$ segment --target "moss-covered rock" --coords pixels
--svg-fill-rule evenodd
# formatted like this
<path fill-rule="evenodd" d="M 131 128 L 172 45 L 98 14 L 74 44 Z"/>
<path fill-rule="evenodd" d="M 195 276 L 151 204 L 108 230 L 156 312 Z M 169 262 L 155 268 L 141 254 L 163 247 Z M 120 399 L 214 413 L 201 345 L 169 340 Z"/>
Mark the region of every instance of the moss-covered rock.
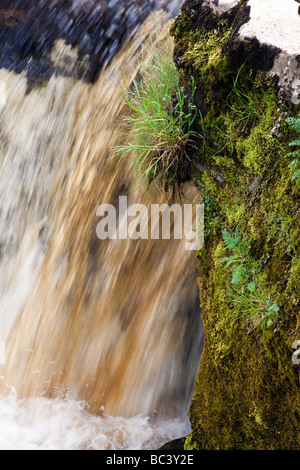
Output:
<path fill-rule="evenodd" d="M 175 41 L 174 58 L 188 95 L 191 76 L 195 78 L 197 85 L 195 103 L 199 110 L 198 126 L 205 137 L 205 147 L 193 156 L 193 178 L 202 196 L 206 209 L 205 244 L 198 256 L 200 300 L 205 334 L 205 344 L 190 410 L 192 430 L 185 442 L 185 449 L 300 449 L 300 423 L 299 366 L 291 361 L 293 341 L 300 339 L 300 290 L 299 285 L 300 263 L 299 229 L 300 219 L 299 183 L 291 180 L 292 171 L 286 156 L 290 150 L 289 143 L 295 136 L 285 118 L 296 115 L 300 112 L 288 91 L 284 93 L 279 85 L 280 77 L 272 72 L 275 60 L 282 52 L 277 46 L 263 44 L 254 37 L 243 41 L 238 34 L 241 25 L 249 20 L 250 8 L 246 0 L 242 0 L 232 8 L 220 14 L 204 0 L 187 0 L 169 30 Z"/>

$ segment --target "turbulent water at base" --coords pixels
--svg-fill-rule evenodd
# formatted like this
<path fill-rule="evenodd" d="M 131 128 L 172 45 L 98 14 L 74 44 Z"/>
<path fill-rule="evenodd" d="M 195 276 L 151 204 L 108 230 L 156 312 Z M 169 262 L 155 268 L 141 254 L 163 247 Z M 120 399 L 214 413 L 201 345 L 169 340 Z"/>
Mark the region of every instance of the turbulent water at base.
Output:
<path fill-rule="evenodd" d="M 145 15 L 119 46 L 119 50 L 92 79 L 85 79 L 82 71 L 90 68 L 89 56 L 62 36 L 51 42 L 46 61 L 56 71 L 38 86 L 32 86 L 27 67 L 17 70 L 16 63 L 25 52 L 19 52 L 6 68 L 1 60 L 0 81 L 5 84 L 6 102 L 0 106 L 0 232 L 1 254 L 0 289 L 0 392 L 0 449 L 155 449 L 168 440 L 184 435 L 190 429 L 187 415 L 203 341 L 195 269 L 195 252 L 185 251 L 185 240 L 98 240 L 96 208 L 103 203 L 117 204 L 118 196 L 126 194 L 129 203 L 146 204 L 168 202 L 167 196 L 139 185 L 129 163 L 123 162 L 117 169 L 112 150 L 117 143 L 122 117 L 126 111 L 123 99 L 124 89 L 138 70 L 137 54 L 156 28 L 167 35 L 170 13 L 160 11 Z M 0 9 L 5 25 L 25 21 L 18 9 L 9 12 Z M 184 202 L 199 202 L 191 186 L 187 185 Z M 90 2 L 65 2 L 77 8 Z M 44 2 L 31 2 L 41 8 Z"/>

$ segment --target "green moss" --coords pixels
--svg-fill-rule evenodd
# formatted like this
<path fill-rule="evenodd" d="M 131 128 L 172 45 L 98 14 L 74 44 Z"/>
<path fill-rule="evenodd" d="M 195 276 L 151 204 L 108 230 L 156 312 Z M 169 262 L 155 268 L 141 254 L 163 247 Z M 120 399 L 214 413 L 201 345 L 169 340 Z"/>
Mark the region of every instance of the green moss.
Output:
<path fill-rule="evenodd" d="M 184 446 L 184 450 L 191 451 L 195 450 L 199 450 L 197 443 L 195 441 L 194 442 L 192 437 L 191 435 L 186 438 Z"/>
<path fill-rule="evenodd" d="M 209 78 L 210 72 L 214 69 L 220 68 L 221 73 L 226 68 L 227 60 L 221 56 L 222 45 L 230 32 L 228 28 L 224 28 L 224 31 L 222 35 L 217 34 L 214 31 L 204 32 L 200 30 L 193 31 L 188 37 L 187 50 L 183 57 L 183 64 L 186 68 L 191 64 L 195 69 L 200 71 Z"/>
<path fill-rule="evenodd" d="M 254 62 L 229 64 L 226 52 L 232 25 L 228 16 L 217 29 L 214 17 L 207 19 L 204 28 L 184 10 L 174 22 L 171 32 L 175 39 L 175 57 L 181 57 L 178 66 L 184 84 L 192 74 L 197 82 L 196 102 L 202 113 L 206 137 L 205 147 L 200 157 L 194 156 L 194 177 L 206 205 L 205 234 L 205 246 L 198 252 L 199 288 L 205 334 L 205 344 L 190 410 L 192 430 L 185 444 L 185 449 L 300 449 L 299 367 L 291 362 L 293 340 L 300 339 L 300 245 L 299 241 L 300 209 L 299 188 L 291 179 L 290 161 L 284 156 L 290 151 L 289 144 L 293 136 L 284 118 L 297 112 L 279 98 L 272 83 Z M 251 275 L 265 309 L 276 305 L 281 306 L 268 328 L 253 328 L 253 317 L 262 313 L 246 295 L 242 311 L 235 307 L 246 291 L 232 288 L 232 266 L 226 267 L 220 262 L 225 255 L 222 232 L 225 228 L 232 233 L 237 226 L 248 240 Z M 200 162 L 203 171 L 195 170 Z M 275 124 L 279 124 L 277 132 L 273 133 Z M 249 58 L 255 53 L 249 49 Z"/>

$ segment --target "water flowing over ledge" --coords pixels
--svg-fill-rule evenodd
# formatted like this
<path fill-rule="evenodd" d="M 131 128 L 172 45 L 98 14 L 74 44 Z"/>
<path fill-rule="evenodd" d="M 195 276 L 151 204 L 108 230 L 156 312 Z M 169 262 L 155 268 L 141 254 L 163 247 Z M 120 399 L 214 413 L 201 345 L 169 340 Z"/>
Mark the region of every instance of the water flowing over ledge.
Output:
<path fill-rule="evenodd" d="M 169 2 L 162 0 L 125 0 L 121 1 L 111 0 L 102 1 L 98 0 L 51 0 L 46 2 L 37 0 L 2 0 L 0 10 L 0 66 L 18 73 L 25 71 L 28 80 L 36 84 L 37 80 L 41 82 L 48 80 L 53 74 L 74 75 L 89 81 L 95 81 L 103 67 L 107 66 L 124 42 L 138 34 L 140 25 L 156 10 L 161 9 L 173 16 L 178 12 L 180 3 L 176 0 Z M 57 40 L 63 40 L 68 47 L 71 55 L 71 49 L 76 48 L 78 52 L 78 58 L 72 55 L 58 66 L 56 62 L 57 56 L 51 54 Z"/>
<path fill-rule="evenodd" d="M 14 3 L 0 11 L 1 81 L 5 84 L 6 102 L 0 108 L 1 140 L 0 217 L 1 225 L 2 268 L 0 274 L 0 334 L 2 358 L 0 414 L 4 427 L 1 432 L 0 448 L 155 448 L 167 440 L 186 434 L 189 428 L 187 413 L 203 340 L 194 255 L 186 251 L 182 240 L 134 241 L 129 240 L 100 242 L 96 236 L 96 207 L 102 203 L 113 203 L 119 195 L 127 195 L 130 202 L 166 202 L 166 196 L 139 188 L 129 165 L 122 165 L 117 173 L 110 151 L 116 143 L 125 109 L 123 101 L 124 88 L 139 69 L 137 53 L 159 25 L 162 40 L 168 33 L 169 13 L 160 11 L 151 15 L 148 7 L 156 2 L 138 2 L 140 14 L 132 19 L 130 30 L 118 51 L 105 47 L 106 55 L 94 54 L 101 23 L 94 22 L 90 37 L 82 36 L 86 21 L 95 21 L 94 4 L 104 5 L 93 0 L 86 2 L 67 2 L 60 11 L 60 2 L 48 2 L 57 16 L 61 10 L 61 21 L 56 24 L 50 10 L 37 2 Z M 121 2 L 107 2 L 117 17 Z M 23 43 L 14 40 L 15 31 L 26 32 Z M 80 16 L 83 22 L 81 33 L 75 26 Z M 59 438 L 58 429 L 62 429 L 65 439 Z M 65 21 L 74 14 L 77 19 Z"/>

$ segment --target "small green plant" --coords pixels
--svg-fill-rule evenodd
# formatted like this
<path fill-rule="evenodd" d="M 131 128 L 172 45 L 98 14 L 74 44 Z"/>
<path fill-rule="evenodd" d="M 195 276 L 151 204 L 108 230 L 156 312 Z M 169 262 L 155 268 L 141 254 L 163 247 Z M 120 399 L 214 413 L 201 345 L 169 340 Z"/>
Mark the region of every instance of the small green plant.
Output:
<path fill-rule="evenodd" d="M 227 264 L 224 264 L 226 268 L 232 265 L 232 284 L 237 285 L 239 284 L 246 288 L 250 291 L 255 289 L 254 282 L 250 280 L 251 276 L 252 266 L 252 260 L 249 255 L 249 244 L 247 239 L 242 239 L 239 227 L 236 227 L 234 235 L 231 234 L 225 230 L 222 232 L 224 241 L 226 245 L 227 250 L 232 251 L 232 255 L 224 258 L 220 261 Z M 247 283 L 248 279 L 249 281 L 248 285 Z"/>
<path fill-rule="evenodd" d="M 247 127 L 248 123 L 254 124 L 261 115 L 262 111 L 260 107 L 260 103 L 258 100 L 254 99 L 243 90 L 239 82 L 240 76 L 245 65 L 245 62 L 239 69 L 234 79 L 232 89 L 227 98 L 227 102 L 231 110 L 235 113 L 237 117 L 234 124 L 237 124 L 243 121 L 243 131 Z M 232 97 L 232 100 L 229 99 Z M 232 101 L 232 104 L 229 103 Z"/>
<path fill-rule="evenodd" d="M 233 123 L 234 127 L 239 124 L 243 127 L 240 128 L 242 132 L 254 126 L 261 120 L 262 116 L 267 115 L 268 110 L 271 101 L 275 106 L 275 97 L 267 93 L 262 96 L 261 94 L 254 89 L 250 95 L 245 90 L 250 86 L 242 83 L 249 83 L 250 78 L 247 76 L 246 72 L 243 72 L 246 62 L 239 68 L 233 82 L 232 88 L 227 97 L 227 104 L 236 117 Z"/>
<path fill-rule="evenodd" d="M 300 138 L 296 139 L 295 139 L 289 143 L 289 146 L 296 147 L 296 146 L 299 148 L 287 154 L 286 157 L 291 157 L 294 159 L 289 163 L 289 168 L 293 169 L 294 171 L 292 175 L 291 180 L 298 180 L 300 177 Z M 300 134 L 300 117 L 296 118 L 291 117 L 286 119 L 286 121 L 294 130 Z"/>
<path fill-rule="evenodd" d="M 168 47 L 159 47 L 154 51 L 152 59 L 148 65 L 142 66 L 140 73 L 141 81 L 136 76 L 133 80 L 131 88 L 126 93 L 125 100 L 129 108 L 129 113 L 125 118 L 125 124 L 126 136 L 123 144 L 115 150 L 120 159 L 127 157 L 133 157 L 133 164 L 136 171 L 143 180 L 154 181 L 167 186 L 178 182 L 190 169 L 190 153 L 196 150 L 199 139 L 203 140 L 202 136 L 193 130 L 194 122 L 198 116 L 201 120 L 201 114 L 193 104 L 194 95 L 196 90 L 195 81 L 191 78 L 190 88 L 191 92 L 188 98 L 179 83 L 179 76 L 173 60 L 172 49 L 169 43 Z"/>
<path fill-rule="evenodd" d="M 267 290 L 260 281 L 260 263 L 255 261 L 250 255 L 250 249 L 248 240 L 242 237 L 239 228 L 237 226 L 233 235 L 225 230 L 222 232 L 227 251 L 231 251 L 231 255 L 221 259 L 221 263 L 226 263 L 225 268 L 231 267 L 231 281 L 232 287 L 229 293 L 231 302 L 237 314 L 238 318 L 242 317 L 247 320 L 250 325 L 250 332 L 259 326 L 263 329 L 266 329 L 274 326 L 278 317 L 280 308 L 277 303 L 271 299 Z"/>

